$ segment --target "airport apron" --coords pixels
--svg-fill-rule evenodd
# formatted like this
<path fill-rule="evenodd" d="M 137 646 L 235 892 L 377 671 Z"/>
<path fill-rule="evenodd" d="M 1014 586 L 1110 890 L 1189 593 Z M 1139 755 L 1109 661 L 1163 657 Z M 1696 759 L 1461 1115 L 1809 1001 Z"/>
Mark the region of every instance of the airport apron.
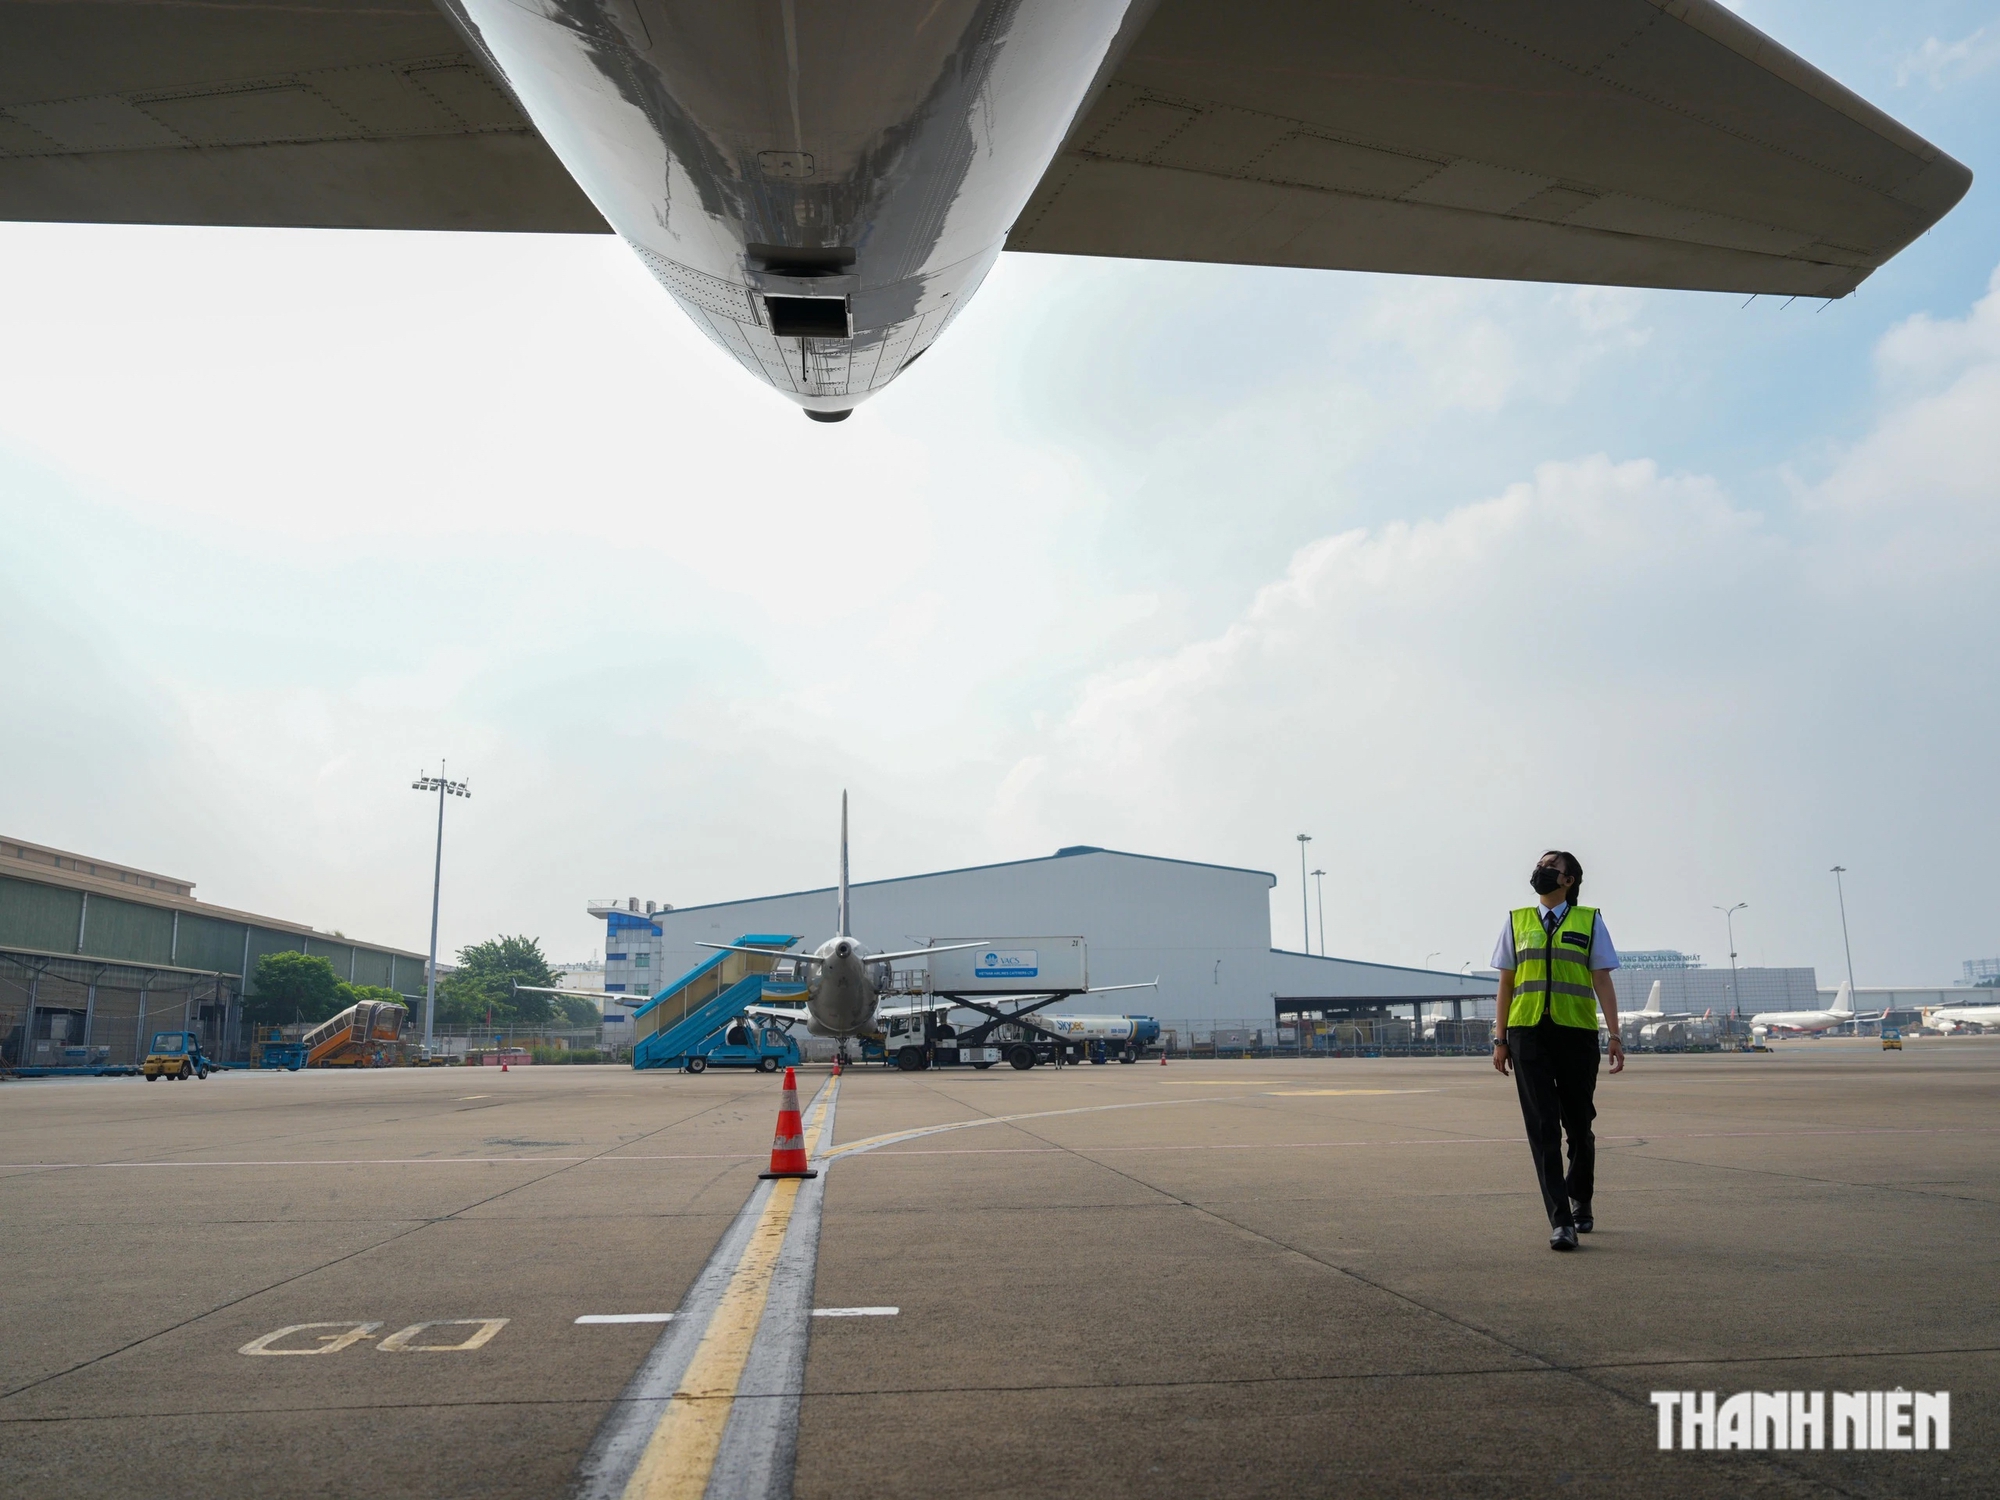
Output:
<path fill-rule="evenodd" d="M 1515 992 L 1508 1016 L 1507 1040 L 1527 1135 L 1551 1228 L 1573 1225 L 1572 1201 L 1588 1209 L 1594 1186 L 1594 1093 L 1599 1067 L 1597 1008 L 1588 962 L 1596 924 L 1597 910 L 1572 905 L 1552 928 L 1545 923 L 1545 909 L 1536 905 L 1512 913 L 1515 954 Z M 1569 1171 L 1563 1168 L 1562 1143 L 1565 1134 L 1569 1143 Z"/>

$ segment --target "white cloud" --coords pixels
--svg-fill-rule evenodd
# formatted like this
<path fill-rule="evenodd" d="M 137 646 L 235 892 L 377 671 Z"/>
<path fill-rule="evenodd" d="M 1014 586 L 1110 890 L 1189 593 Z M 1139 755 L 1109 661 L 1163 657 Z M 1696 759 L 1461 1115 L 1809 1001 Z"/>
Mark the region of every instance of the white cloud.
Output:
<path fill-rule="evenodd" d="M 1906 54 L 1897 66 L 1897 84 L 1904 87 L 1914 78 L 1924 78 L 1934 90 L 1942 90 L 1949 84 L 1977 76 L 2000 61 L 2000 33 L 1989 27 L 1982 27 L 1956 41 L 1947 43 L 1933 36 L 1926 39 L 1922 46 Z"/>
<path fill-rule="evenodd" d="M 1197 845 L 1251 863 L 1273 829 L 1304 827 L 1329 869 L 1334 947 L 1413 962 L 1447 927 L 1468 957 L 1484 959 L 1482 914 L 1513 895 L 1519 868 L 1550 842 L 1576 849 L 1621 897 L 1627 943 L 1697 943 L 1712 902 L 1751 898 L 1771 952 L 1810 955 L 1827 936 L 1816 873 L 1835 858 L 1876 870 L 1874 957 L 1983 942 L 1992 893 L 1982 865 L 1964 866 L 1962 841 L 1992 836 L 1992 671 L 2000 624 L 1990 596 L 2000 552 L 2000 277 L 1965 320 L 1912 319 L 1884 339 L 1879 358 L 1892 391 L 1870 428 L 1795 496 L 1796 515 L 1773 519 L 1743 508 L 1720 481 L 1597 456 L 1541 465 L 1531 479 L 1433 520 L 1350 530 L 1312 542 L 1221 631 L 1097 674 L 1062 723 L 1011 768 L 994 803 L 993 822 L 1042 837 L 1154 848 L 1164 819 Z M 1897 893 L 1894 871 L 1964 869 L 1969 887 Z M 1893 971 L 1898 983 L 1952 977 Z"/>

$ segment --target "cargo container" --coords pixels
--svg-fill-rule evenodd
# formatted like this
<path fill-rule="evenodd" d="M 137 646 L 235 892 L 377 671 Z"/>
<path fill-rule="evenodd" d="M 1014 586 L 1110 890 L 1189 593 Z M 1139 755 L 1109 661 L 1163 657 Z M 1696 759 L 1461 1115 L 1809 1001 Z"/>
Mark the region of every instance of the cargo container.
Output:
<path fill-rule="evenodd" d="M 1089 988 L 1086 943 L 1081 935 L 997 938 L 979 946 L 936 953 L 928 958 L 930 991 L 939 995 L 1009 995 L 1086 992 Z M 972 940 L 939 938 L 938 945 Z"/>

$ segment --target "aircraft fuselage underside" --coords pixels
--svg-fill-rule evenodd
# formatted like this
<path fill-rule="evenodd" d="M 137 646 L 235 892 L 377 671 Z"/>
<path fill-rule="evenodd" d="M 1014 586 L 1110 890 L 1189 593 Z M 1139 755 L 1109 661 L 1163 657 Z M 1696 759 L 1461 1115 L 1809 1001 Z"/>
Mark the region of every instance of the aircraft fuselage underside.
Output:
<path fill-rule="evenodd" d="M 814 413 L 841 414 L 889 382 L 936 339 L 997 258 L 1006 233 L 1055 154 L 1127 13 L 1129 0 L 782 0 L 720 5 L 702 0 L 528 0 L 447 0 L 471 38 L 484 49 L 554 152 L 613 227 L 700 328 L 751 372 Z"/>

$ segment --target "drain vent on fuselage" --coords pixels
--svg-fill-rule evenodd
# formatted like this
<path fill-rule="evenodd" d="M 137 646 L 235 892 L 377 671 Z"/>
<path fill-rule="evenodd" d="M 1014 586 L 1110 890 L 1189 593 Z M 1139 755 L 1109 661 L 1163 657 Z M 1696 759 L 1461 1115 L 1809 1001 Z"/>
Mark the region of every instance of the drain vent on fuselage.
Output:
<path fill-rule="evenodd" d="M 846 339 L 852 334 L 849 304 L 847 297 L 811 297 L 766 295 L 763 300 L 772 334 L 781 337 Z"/>

